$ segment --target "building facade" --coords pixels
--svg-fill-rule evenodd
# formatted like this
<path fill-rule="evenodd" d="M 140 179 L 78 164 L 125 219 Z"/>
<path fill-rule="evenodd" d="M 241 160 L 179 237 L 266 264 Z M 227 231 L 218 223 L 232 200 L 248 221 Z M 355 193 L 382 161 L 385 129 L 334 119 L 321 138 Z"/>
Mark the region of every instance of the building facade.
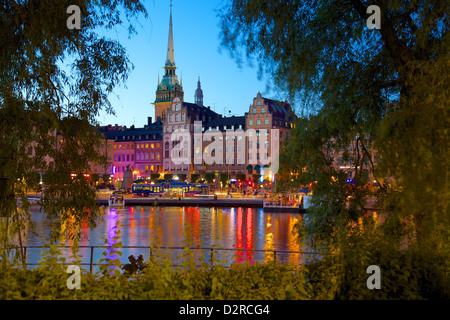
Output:
<path fill-rule="evenodd" d="M 136 178 L 146 178 L 150 177 L 151 173 L 160 173 L 162 166 L 162 123 L 160 120 L 152 123 L 152 118 L 148 117 L 148 124 L 141 128 L 136 128 L 132 126 L 129 128 L 123 127 L 119 130 L 112 131 L 108 132 L 108 138 L 114 140 L 114 151 L 112 173 L 116 181 L 122 181 L 123 175 L 128 165 Z"/>
<path fill-rule="evenodd" d="M 196 104 L 184 102 L 179 98 L 174 98 L 171 108 L 167 109 L 166 116 L 163 121 L 163 168 L 165 172 L 176 173 L 183 173 L 190 174 L 195 173 L 194 164 L 194 126 L 195 122 L 207 123 L 221 116 L 213 111 L 208 107 L 200 106 Z"/>
<path fill-rule="evenodd" d="M 283 141 L 288 140 L 292 129 L 295 125 L 296 116 L 288 103 L 265 98 L 258 92 L 257 96 L 253 99 L 253 103 L 249 106 L 249 111 L 246 115 L 247 147 L 246 151 L 246 173 L 249 181 L 254 174 L 259 174 L 263 179 L 272 181 L 277 170 L 276 168 L 279 154 L 281 150 Z"/>

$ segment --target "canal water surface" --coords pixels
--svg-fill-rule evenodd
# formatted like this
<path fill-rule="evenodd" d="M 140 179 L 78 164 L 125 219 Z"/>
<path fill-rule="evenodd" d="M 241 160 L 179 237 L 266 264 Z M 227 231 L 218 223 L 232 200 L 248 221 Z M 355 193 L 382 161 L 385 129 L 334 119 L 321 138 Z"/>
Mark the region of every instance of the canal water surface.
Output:
<path fill-rule="evenodd" d="M 302 218 L 301 214 L 275 213 L 265 213 L 260 208 L 242 208 L 170 207 L 133 206 L 120 209 L 104 207 L 102 220 L 92 231 L 87 225 L 83 225 L 80 246 L 110 246 L 119 241 L 123 247 L 120 261 L 127 264 L 129 255 L 137 256 L 142 254 L 145 260 L 150 256 L 150 250 L 146 248 L 125 248 L 148 246 L 155 244 L 162 248 L 161 253 L 169 256 L 175 264 L 180 262 L 182 252 L 187 245 L 192 248 L 204 248 L 204 251 L 194 249 L 196 258 L 203 256 L 204 261 L 209 262 L 211 258 L 211 248 L 215 248 L 213 258 L 223 263 L 240 262 L 265 262 L 274 259 L 278 262 L 299 263 L 310 257 L 299 252 L 309 251 L 300 244 L 295 228 Z M 41 246 L 46 244 L 51 229 L 44 220 L 44 214 L 37 208 L 31 208 L 31 213 L 38 235 L 27 232 L 24 246 Z M 40 258 L 42 249 L 27 247 L 27 262 L 36 263 Z M 90 262 L 91 248 L 79 248 L 83 263 Z M 111 249 L 95 248 L 93 252 L 93 263 L 99 262 L 103 252 L 107 252 Z M 71 249 L 63 249 L 63 255 L 70 261 Z M 70 247 L 72 240 L 62 238 L 61 243 Z M 64 228 L 71 228 L 70 223 Z"/>

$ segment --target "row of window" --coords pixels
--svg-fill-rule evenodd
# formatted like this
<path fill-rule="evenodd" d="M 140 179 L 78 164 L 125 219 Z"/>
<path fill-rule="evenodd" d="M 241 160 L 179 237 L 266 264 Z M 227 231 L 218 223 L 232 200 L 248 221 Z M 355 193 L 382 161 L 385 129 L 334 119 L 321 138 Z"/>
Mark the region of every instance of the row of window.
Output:
<path fill-rule="evenodd" d="M 149 147 L 153 149 L 154 149 L 156 145 L 156 148 L 160 148 L 160 143 L 150 143 L 152 144 L 144 143 L 140 144 L 136 144 L 136 149 L 149 149 Z M 120 149 L 118 150 L 127 149 L 134 149 L 134 144 L 124 144 L 126 145 L 119 144 L 115 144 L 114 147 L 115 150 Z"/>
<path fill-rule="evenodd" d="M 138 165 L 140 164 L 136 165 L 136 170 L 140 171 L 140 173 L 149 172 L 159 172 L 160 170 L 160 165 Z"/>
<path fill-rule="evenodd" d="M 265 125 L 269 125 L 269 119 L 264 119 L 264 123 Z M 261 125 L 261 120 L 259 119 L 257 120 L 256 121 L 256 125 Z M 253 120 L 249 120 L 248 123 L 249 126 L 252 126 L 253 124 Z"/>
<path fill-rule="evenodd" d="M 180 125 L 179 124 L 177 128 L 175 127 L 177 126 L 171 126 L 173 127 L 167 126 L 166 129 L 166 133 L 170 133 L 173 132 L 177 129 L 180 131 L 182 130 L 182 126 Z M 185 125 L 184 128 L 184 129 L 187 133 L 188 127 L 188 125 Z"/>
<path fill-rule="evenodd" d="M 175 115 L 170 114 L 169 117 L 169 123 L 178 122 L 179 122 L 179 114 L 175 114 Z M 183 122 L 185 121 L 185 114 L 181 114 L 180 121 Z M 174 122 L 173 120 L 174 118 Z"/>
<path fill-rule="evenodd" d="M 152 153 L 146 152 L 137 152 L 136 155 L 136 161 L 151 160 L 155 160 L 155 153 L 151 152 Z M 160 161 L 160 154 L 158 151 L 156 154 L 156 160 Z"/>
<path fill-rule="evenodd" d="M 265 107 L 261 107 L 261 113 L 265 113 Z M 256 114 L 257 112 L 257 108 L 253 108 L 253 114 Z M 261 103 L 261 101 L 259 101 L 258 100 L 257 105 L 260 105 Z"/>
<path fill-rule="evenodd" d="M 160 170 L 160 165 L 136 165 L 136 167 L 134 166 L 130 166 L 130 168 L 132 171 L 137 170 L 141 172 L 141 173 L 150 172 L 159 172 Z M 115 170 L 114 173 L 121 173 L 125 172 L 126 168 L 126 166 L 115 166 Z"/>
<path fill-rule="evenodd" d="M 266 140 L 264 142 L 264 148 L 267 149 L 269 148 L 269 142 L 270 141 Z M 249 149 L 253 149 L 253 141 L 249 141 L 249 146 L 248 144 Z M 256 141 L 256 148 L 260 149 L 260 142 L 258 141 Z"/>
<path fill-rule="evenodd" d="M 234 163 L 234 159 L 228 159 L 230 160 L 226 163 L 220 164 L 222 163 L 217 163 L 213 162 L 210 166 L 214 168 L 215 167 L 222 167 L 226 168 L 231 167 L 241 167 L 245 165 L 244 163 Z M 170 167 L 168 163 L 165 163 L 164 168 L 164 170 L 168 171 L 171 170 L 183 170 L 185 171 L 189 169 L 188 164 L 183 164 L 185 163 L 174 165 L 176 164 L 170 163 Z"/>
<path fill-rule="evenodd" d="M 134 154 L 129 154 L 125 155 L 126 154 L 122 155 L 114 155 L 114 161 L 117 162 L 134 161 Z"/>
<path fill-rule="evenodd" d="M 144 135 L 134 135 L 122 136 L 120 135 L 116 136 L 116 139 L 119 140 L 143 140 L 143 139 L 147 140 L 151 139 L 156 140 L 157 138 L 157 134 L 148 134 Z"/>
<path fill-rule="evenodd" d="M 223 131 L 226 131 L 228 129 L 235 130 L 235 125 L 225 125 L 223 126 L 222 127 Z M 203 131 L 210 131 L 214 129 L 214 127 L 205 127 L 204 126 Z M 236 125 L 236 130 L 240 129 L 244 129 L 242 127 L 242 124 L 241 124 L 237 126 Z M 220 126 L 216 126 L 215 128 L 216 130 L 220 130 Z"/>
<path fill-rule="evenodd" d="M 152 143 L 150 144 L 138 144 L 136 145 L 136 149 L 145 149 L 143 148 L 148 149 L 150 147 L 152 149 L 154 149 L 156 145 L 156 148 L 160 148 L 160 143 Z"/>
<path fill-rule="evenodd" d="M 288 122 L 280 120 L 274 119 L 273 120 L 273 125 L 275 126 L 289 128 L 289 127 L 293 128 L 294 126 L 293 124 L 289 124 Z M 264 119 L 264 125 L 269 125 L 269 119 L 267 118 L 268 119 Z M 248 120 L 248 124 L 249 126 L 253 126 L 253 120 Z M 256 125 L 261 125 L 261 120 L 259 119 L 256 120 Z"/>
<path fill-rule="evenodd" d="M 151 153 L 147 152 L 137 152 L 136 155 L 136 161 L 153 160 L 157 160 L 157 161 L 161 160 L 161 157 L 159 152 L 153 153 L 152 151 Z M 125 154 L 123 155 L 114 155 L 114 161 L 117 162 L 125 162 L 134 161 L 134 154 Z"/>

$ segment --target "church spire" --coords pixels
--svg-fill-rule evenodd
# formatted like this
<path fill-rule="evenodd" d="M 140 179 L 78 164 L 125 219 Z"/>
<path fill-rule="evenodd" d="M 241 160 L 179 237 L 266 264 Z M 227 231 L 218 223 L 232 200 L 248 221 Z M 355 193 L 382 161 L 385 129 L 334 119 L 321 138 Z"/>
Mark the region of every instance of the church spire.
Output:
<path fill-rule="evenodd" d="M 170 0 L 170 8 L 169 31 L 167 48 L 166 57 L 164 68 L 165 72 L 160 82 L 158 73 L 158 86 L 156 91 L 155 108 L 155 118 L 162 114 L 162 110 L 167 107 L 167 103 L 171 102 L 175 97 L 180 97 L 182 101 L 184 95 L 182 86 L 179 82 L 176 73 L 177 68 L 175 64 L 174 55 L 173 34 L 172 15 L 172 0 Z"/>
<path fill-rule="evenodd" d="M 198 77 L 197 90 L 196 88 L 195 95 L 195 104 L 197 104 L 199 106 L 203 106 L 203 90 L 202 92 L 201 86 L 200 77 Z"/>
<path fill-rule="evenodd" d="M 170 14 L 169 27 L 168 44 L 166 61 L 166 65 L 171 65 L 171 66 L 175 64 L 174 59 L 174 52 L 173 37 L 172 18 L 172 0 L 170 2 Z"/>

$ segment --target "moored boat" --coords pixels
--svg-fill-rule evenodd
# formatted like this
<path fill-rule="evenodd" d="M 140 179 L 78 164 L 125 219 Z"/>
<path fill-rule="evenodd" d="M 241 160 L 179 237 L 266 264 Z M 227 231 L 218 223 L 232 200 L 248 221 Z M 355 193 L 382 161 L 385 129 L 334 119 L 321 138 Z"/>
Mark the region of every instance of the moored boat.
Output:
<path fill-rule="evenodd" d="M 114 194 L 112 195 L 111 195 L 108 202 L 110 208 L 111 207 L 121 207 L 125 206 L 125 200 L 123 196 L 122 195 Z"/>
<path fill-rule="evenodd" d="M 264 212 L 268 212 L 293 213 L 298 213 L 302 212 L 301 203 L 302 195 L 294 194 L 265 194 L 264 197 L 263 208 Z"/>

